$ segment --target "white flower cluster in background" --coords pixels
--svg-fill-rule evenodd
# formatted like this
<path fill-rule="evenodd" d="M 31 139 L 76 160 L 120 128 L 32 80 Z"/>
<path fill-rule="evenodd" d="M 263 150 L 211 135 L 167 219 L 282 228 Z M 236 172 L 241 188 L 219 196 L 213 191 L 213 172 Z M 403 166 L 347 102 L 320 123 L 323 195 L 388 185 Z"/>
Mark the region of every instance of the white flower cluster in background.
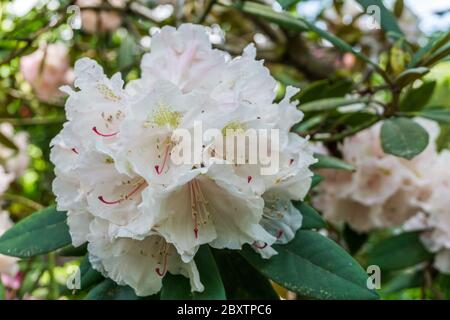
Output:
<path fill-rule="evenodd" d="M 28 165 L 29 159 L 27 151 L 28 139 L 28 135 L 24 132 L 14 133 L 14 129 L 12 125 L 8 123 L 2 123 L 0 126 L 0 133 L 16 145 L 18 150 L 11 149 L 5 146 L 0 143 L 0 205 L 2 205 L 2 196 L 7 190 L 12 182 L 21 176 L 27 167 Z M 0 275 L 14 276 L 18 270 L 17 259 L 0 254 Z M 12 226 L 12 222 L 7 211 L 2 210 L 0 213 L 0 236 Z"/>
<path fill-rule="evenodd" d="M 450 274 L 450 178 L 450 150 L 443 150 L 436 158 L 428 163 L 427 175 L 430 181 L 429 185 L 421 189 L 421 203 L 422 211 L 407 221 L 404 227 L 407 230 L 424 230 L 421 237 L 422 241 L 429 250 L 436 253 L 434 264 L 437 269 L 443 273 Z"/>
<path fill-rule="evenodd" d="M 391 155 L 384 154 L 381 146 L 380 135 L 381 122 L 345 140 L 339 147 L 343 160 L 355 166 L 355 172 L 331 170 L 322 170 L 325 180 L 319 187 L 317 196 L 313 199 L 315 206 L 323 211 L 325 218 L 335 223 L 347 223 L 356 231 L 365 232 L 380 228 L 401 226 L 407 219 L 415 215 L 420 209 L 421 188 L 429 184 L 430 178 L 427 173 L 430 161 L 437 157 L 435 142 L 440 129 L 437 124 L 431 121 L 422 119 L 416 119 L 427 131 L 431 139 L 427 149 L 410 161 Z"/>
<path fill-rule="evenodd" d="M 366 232 L 382 228 L 401 227 L 405 230 L 424 230 L 422 237 L 423 242 L 430 251 L 438 253 L 435 260 L 435 266 L 442 272 L 450 273 L 450 152 L 446 150 L 438 153 L 435 142 L 439 134 L 439 125 L 431 120 L 416 118 L 415 120 L 427 130 L 430 142 L 427 148 L 412 160 L 408 160 L 385 154 L 382 149 L 379 136 L 381 123 L 363 131 L 352 137 L 345 139 L 339 149 L 342 153 L 343 159 L 355 167 L 355 172 L 324 170 L 320 172 L 325 176 L 325 180 L 319 187 L 313 202 L 317 208 L 322 210 L 326 219 L 337 224 L 346 223 L 358 232 Z"/>
<path fill-rule="evenodd" d="M 203 287 L 194 259 L 200 245 L 207 244 L 214 248 L 240 249 L 248 243 L 266 259 L 277 253 L 270 245 L 289 242 L 301 225 L 302 214 L 291 204 L 291 200 L 302 200 L 310 188 L 312 173 L 308 167 L 315 162 L 306 140 L 288 131 L 304 117 L 289 100 L 297 91 L 288 87 L 286 96 L 279 104 L 274 103 L 276 83 L 262 63 L 256 60 L 253 44 L 247 47 L 242 56 L 233 59 L 225 52 L 213 49 L 206 28 L 185 23 L 177 29 L 167 26 L 151 38 L 151 51 L 142 58 L 142 78 L 129 83 L 125 88 L 119 73 L 107 79 L 98 63 L 84 57 L 75 64 L 75 89 L 63 88 L 69 95 L 66 105 L 67 122 L 52 142 L 51 160 L 55 165 L 56 178 L 53 184 L 58 210 L 67 211 L 69 228 L 75 247 L 88 242 L 89 257 L 93 267 L 120 284 L 129 285 L 141 296 L 159 292 L 165 272 L 183 275 L 190 278 L 192 290 L 202 291 Z M 192 132 L 195 122 L 201 122 L 204 128 L 216 128 L 227 134 L 229 128 L 237 137 L 249 128 L 279 129 L 280 167 L 275 175 L 260 175 L 260 164 L 238 164 L 228 159 L 211 140 L 204 140 L 200 150 L 211 161 L 192 164 L 175 164 L 170 157 L 179 141 L 174 133 L 177 128 Z"/>

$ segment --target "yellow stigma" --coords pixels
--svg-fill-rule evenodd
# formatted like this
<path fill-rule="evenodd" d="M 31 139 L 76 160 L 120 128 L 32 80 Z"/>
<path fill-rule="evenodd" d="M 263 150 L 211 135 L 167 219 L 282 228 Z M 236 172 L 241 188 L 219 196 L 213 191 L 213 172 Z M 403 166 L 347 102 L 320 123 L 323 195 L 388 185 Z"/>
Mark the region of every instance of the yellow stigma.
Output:
<path fill-rule="evenodd" d="M 152 114 L 149 119 L 145 124 L 146 127 L 151 126 L 152 124 L 157 126 L 162 127 L 167 125 L 173 128 L 175 128 L 179 126 L 182 116 L 181 112 L 172 111 L 169 107 L 162 105 L 157 107 L 157 108 Z"/>
<path fill-rule="evenodd" d="M 244 133 L 246 128 L 245 127 L 243 124 L 235 121 L 227 124 L 222 130 L 222 135 L 225 136 L 228 134 L 235 134 L 233 135 Z"/>

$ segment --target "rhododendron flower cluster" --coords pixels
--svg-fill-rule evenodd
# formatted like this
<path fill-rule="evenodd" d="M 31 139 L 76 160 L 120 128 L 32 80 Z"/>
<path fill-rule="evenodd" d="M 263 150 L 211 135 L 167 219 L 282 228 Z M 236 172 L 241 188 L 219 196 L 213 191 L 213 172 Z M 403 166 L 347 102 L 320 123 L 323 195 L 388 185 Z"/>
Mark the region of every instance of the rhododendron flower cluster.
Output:
<path fill-rule="evenodd" d="M 312 173 L 308 167 L 315 162 L 306 139 L 290 132 L 291 127 L 302 120 L 303 115 L 289 100 L 297 90 L 288 88 L 285 98 L 279 103 L 274 103 L 276 83 L 262 63 L 256 60 L 254 45 L 248 46 L 241 57 L 232 59 L 227 53 L 212 48 L 208 35 L 204 27 L 184 23 L 177 29 L 166 26 L 152 38 L 151 51 L 142 58 L 142 77 L 124 86 L 119 73 L 107 78 L 98 64 L 86 57 L 75 63 L 75 90 L 68 87 L 62 89 L 70 95 L 66 104 L 67 123 L 52 142 L 51 160 L 55 165 L 56 178 L 53 184 L 58 210 L 68 211 L 68 223 L 73 243 L 76 247 L 87 241 L 90 261 L 93 267 L 120 284 L 130 285 L 139 296 L 159 292 L 165 273 L 180 274 L 190 278 L 192 290 L 202 291 L 203 287 L 194 259 L 199 246 L 207 244 L 214 248 L 239 249 L 248 243 L 266 259 L 277 253 L 270 245 L 289 242 L 301 225 L 302 214 L 291 204 L 291 200 L 302 200 L 310 188 Z M 241 136 L 248 129 L 279 129 L 278 149 L 270 152 L 279 152 L 279 171 L 270 175 L 261 174 L 262 164 L 238 163 L 217 146 L 214 140 L 203 138 L 197 157 L 206 161 L 177 164 L 171 158 L 180 142 L 176 130 L 193 133 L 194 125 L 199 122 L 206 128 L 216 128 L 225 135 Z"/>
<path fill-rule="evenodd" d="M 340 147 L 343 159 L 355 167 L 355 172 L 328 170 L 322 170 L 326 180 L 320 185 L 317 196 L 313 199 L 315 206 L 323 211 L 325 217 L 335 223 L 347 223 L 356 231 L 365 232 L 380 228 L 398 227 L 422 210 L 422 202 L 427 195 L 426 189 L 434 179 L 430 175 L 430 165 L 438 156 L 435 141 L 439 133 L 439 128 L 437 124 L 429 120 L 421 119 L 414 119 L 427 130 L 431 141 L 428 146 L 422 153 L 411 160 L 401 158 L 383 153 L 379 136 L 381 122 L 345 140 Z"/>
<path fill-rule="evenodd" d="M 424 230 L 421 236 L 422 241 L 429 250 L 436 253 L 434 264 L 437 269 L 443 273 L 450 274 L 450 200 L 449 196 L 450 192 L 450 152 L 447 150 L 443 150 L 438 157 L 429 163 L 427 174 L 430 180 L 429 184 L 421 188 L 421 205 L 422 211 L 410 219 L 406 222 L 404 228 L 408 230 Z"/>

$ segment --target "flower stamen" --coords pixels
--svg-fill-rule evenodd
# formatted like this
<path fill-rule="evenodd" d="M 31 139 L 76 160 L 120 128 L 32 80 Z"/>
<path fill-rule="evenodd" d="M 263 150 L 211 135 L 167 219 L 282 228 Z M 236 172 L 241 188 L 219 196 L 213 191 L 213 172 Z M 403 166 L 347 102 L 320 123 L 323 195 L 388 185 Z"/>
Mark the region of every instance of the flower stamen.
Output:
<path fill-rule="evenodd" d="M 95 125 L 92 129 L 94 132 L 96 134 L 103 137 L 111 137 L 117 135 L 119 132 L 118 131 L 113 133 L 109 134 L 102 133 L 97 130 L 96 126 Z"/>
<path fill-rule="evenodd" d="M 120 197 L 119 199 L 113 201 L 109 201 L 104 199 L 103 195 L 98 196 L 98 200 L 105 204 L 110 205 L 118 204 L 124 201 L 129 199 L 144 186 L 145 186 L 148 184 L 144 181 L 139 182 L 137 185 L 132 191 L 125 195 Z"/>
<path fill-rule="evenodd" d="M 206 224 L 208 220 L 210 214 L 206 206 L 208 203 L 205 198 L 198 182 L 196 178 L 188 183 L 189 191 L 190 192 L 191 210 L 194 226 L 194 235 L 196 239 L 198 238 L 199 224 Z"/>

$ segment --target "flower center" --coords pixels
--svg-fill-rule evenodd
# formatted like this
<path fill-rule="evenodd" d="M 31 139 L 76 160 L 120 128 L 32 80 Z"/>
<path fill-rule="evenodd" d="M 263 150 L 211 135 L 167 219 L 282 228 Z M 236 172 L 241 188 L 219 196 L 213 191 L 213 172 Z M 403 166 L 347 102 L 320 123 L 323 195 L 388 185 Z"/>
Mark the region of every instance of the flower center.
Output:
<path fill-rule="evenodd" d="M 236 121 L 234 121 L 227 124 L 227 125 L 222 128 L 222 135 L 225 136 L 228 134 L 236 135 L 244 133 L 246 129 L 245 125 Z"/>
<path fill-rule="evenodd" d="M 149 119 L 144 123 L 144 127 L 151 127 L 154 125 L 160 127 L 168 126 L 172 128 L 177 128 L 180 124 L 181 119 L 183 113 L 171 110 L 168 106 L 162 105 L 156 108 L 149 117 Z"/>

